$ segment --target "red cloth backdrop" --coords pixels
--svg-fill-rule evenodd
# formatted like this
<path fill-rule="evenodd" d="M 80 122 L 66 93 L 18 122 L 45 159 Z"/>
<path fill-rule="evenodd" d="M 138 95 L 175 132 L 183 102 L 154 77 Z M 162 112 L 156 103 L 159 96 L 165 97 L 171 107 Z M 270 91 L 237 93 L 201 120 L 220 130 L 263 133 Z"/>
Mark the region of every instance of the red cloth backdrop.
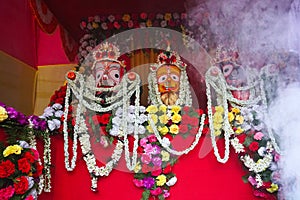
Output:
<path fill-rule="evenodd" d="M 31 11 L 30 11 L 27 0 L 11 0 L 7 1 L 1 0 L 0 3 L 0 22 L 1 26 L 0 37 L 0 51 L 3 51 L 12 56 L 33 67 L 36 67 L 36 57 L 37 59 L 35 43 L 36 44 L 35 26 Z"/>
<path fill-rule="evenodd" d="M 245 173 L 241 164 L 233 150 L 231 148 L 230 160 L 225 164 L 218 163 L 211 149 L 210 139 L 202 139 L 201 143 L 197 145 L 195 149 L 188 154 L 180 157 L 173 170 L 177 177 L 178 181 L 175 186 L 171 187 L 169 200 L 194 200 L 198 199 L 209 200 L 253 200 L 258 199 L 253 196 L 250 184 L 242 182 L 242 177 Z M 79 200 L 86 199 L 90 200 L 94 199 L 113 200 L 121 199 L 124 200 L 136 200 L 141 199 L 143 190 L 134 186 L 133 181 L 133 174 L 115 170 L 107 177 L 100 178 L 98 182 L 98 193 L 90 191 L 90 177 L 81 153 L 81 148 L 79 151 L 77 166 L 73 172 L 67 172 L 64 165 L 63 138 L 61 135 L 57 135 L 52 138 L 52 161 L 53 165 L 52 170 L 52 193 L 44 193 L 38 198 L 42 200 L 55 199 L 66 199 Z M 219 144 L 221 147 L 224 141 L 219 140 Z M 124 157 L 122 157 L 122 162 L 124 165 Z M 209 152 L 205 157 L 205 151 Z"/>

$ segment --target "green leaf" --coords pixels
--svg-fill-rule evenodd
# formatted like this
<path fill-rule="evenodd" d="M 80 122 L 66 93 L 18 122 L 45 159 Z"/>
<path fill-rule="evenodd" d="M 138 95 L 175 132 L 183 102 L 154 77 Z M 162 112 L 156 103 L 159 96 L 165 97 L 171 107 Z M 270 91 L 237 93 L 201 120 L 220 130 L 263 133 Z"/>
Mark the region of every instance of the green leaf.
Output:
<path fill-rule="evenodd" d="M 161 200 L 165 200 L 164 196 L 162 195 L 164 194 L 162 194 L 158 196 L 158 199 Z"/>
<path fill-rule="evenodd" d="M 248 175 L 244 175 L 243 177 L 242 175 L 242 179 L 244 183 L 248 183 L 248 178 L 249 176 Z"/>
<path fill-rule="evenodd" d="M 140 200 L 148 200 L 150 196 L 150 190 L 145 190 L 142 194 L 142 199 Z"/>

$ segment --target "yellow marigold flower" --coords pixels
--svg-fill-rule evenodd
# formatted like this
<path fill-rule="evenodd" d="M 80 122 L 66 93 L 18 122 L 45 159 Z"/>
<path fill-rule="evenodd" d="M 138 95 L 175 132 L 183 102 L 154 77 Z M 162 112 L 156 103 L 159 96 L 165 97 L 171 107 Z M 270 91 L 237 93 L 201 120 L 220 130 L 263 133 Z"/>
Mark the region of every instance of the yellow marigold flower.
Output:
<path fill-rule="evenodd" d="M 161 152 L 162 157 L 162 161 L 169 161 L 170 157 L 170 155 L 167 151 L 163 150 Z"/>
<path fill-rule="evenodd" d="M 0 106 L 0 122 L 1 122 L 8 118 L 8 115 L 4 107 Z"/>
<path fill-rule="evenodd" d="M 224 108 L 221 106 L 216 106 L 215 109 L 216 112 L 221 114 L 224 113 Z"/>
<path fill-rule="evenodd" d="M 20 152 L 24 149 L 20 146 L 18 145 L 11 145 L 7 147 L 6 148 L 3 152 L 3 156 L 6 157 L 12 154 L 18 154 L 18 155 L 22 153 Z"/>
<path fill-rule="evenodd" d="M 167 109 L 167 106 L 163 104 L 159 106 L 159 110 L 165 113 L 166 113 Z"/>
<path fill-rule="evenodd" d="M 168 127 L 164 126 L 165 127 L 159 127 L 158 131 L 159 129 L 159 131 L 162 135 L 166 135 L 169 131 Z"/>
<path fill-rule="evenodd" d="M 130 19 L 130 15 L 128 14 L 124 14 L 122 18 L 124 20 L 122 21 L 128 22 Z"/>
<path fill-rule="evenodd" d="M 213 117 L 213 122 L 216 123 L 222 123 L 223 121 L 223 115 L 220 113 L 218 112 L 214 114 Z"/>
<path fill-rule="evenodd" d="M 174 105 L 176 106 L 172 106 L 171 111 L 174 113 L 178 113 L 181 109 L 181 107 L 179 106 Z"/>
<path fill-rule="evenodd" d="M 231 112 L 228 113 L 228 118 L 229 122 L 232 122 L 233 121 L 235 117 L 233 113 Z"/>
<path fill-rule="evenodd" d="M 238 108 L 232 108 L 231 112 L 233 112 L 235 114 L 239 114 L 240 113 L 240 109 Z"/>
<path fill-rule="evenodd" d="M 222 128 L 222 124 L 220 123 L 213 123 L 214 129 L 216 130 L 220 130 Z"/>
<path fill-rule="evenodd" d="M 179 130 L 179 129 L 178 125 L 174 124 L 173 123 L 170 127 L 170 133 L 174 134 L 178 134 Z"/>
<path fill-rule="evenodd" d="M 164 17 L 165 20 L 168 21 L 172 18 L 172 17 L 171 13 L 166 13 Z"/>
<path fill-rule="evenodd" d="M 166 176 L 163 174 L 162 174 L 156 177 L 156 185 L 159 186 L 163 186 L 166 182 Z"/>
<path fill-rule="evenodd" d="M 146 26 L 149 27 L 153 26 L 152 25 L 152 21 L 148 19 L 146 22 Z"/>
<path fill-rule="evenodd" d="M 221 135 L 221 130 L 215 130 L 214 133 L 215 136 L 217 136 Z"/>
<path fill-rule="evenodd" d="M 151 133 L 153 133 L 154 132 L 151 126 L 149 125 L 145 127 L 147 128 L 146 129 Z"/>
<path fill-rule="evenodd" d="M 157 106 L 153 105 L 151 105 L 147 107 L 146 111 L 151 114 L 153 114 L 157 112 L 158 110 Z"/>
<path fill-rule="evenodd" d="M 157 115 L 153 114 L 151 114 L 151 118 L 155 125 L 158 121 L 158 119 Z"/>
<path fill-rule="evenodd" d="M 159 117 L 159 121 L 163 124 L 167 124 L 169 119 L 167 115 L 162 115 L 160 116 Z"/>
<path fill-rule="evenodd" d="M 235 131 L 236 134 L 240 134 L 244 132 L 244 131 L 241 127 L 237 127 L 237 129 Z"/>
<path fill-rule="evenodd" d="M 172 117 L 172 122 L 177 123 L 179 123 L 181 120 L 181 115 L 177 114 L 174 114 Z"/>
<path fill-rule="evenodd" d="M 238 115 L 236 116 L 237 124 L 243 124 L 244 120 L 244 117 L 242 115 Z"/>
<path fill-rule="evenodd" d="M 95 29 L 97 29 L 99 26 L 97 23 L 93 22 L 92 23 L 92 27 Z"/>
<path fill-rule="evenodd" d="M 277 191 L 278 189 L 278 185 L 273 183 L 272 183 L 270 188 L 266 189 L 268 192 L 273 193 Z"/>
<path fill-rule="evenodd" d="M 138 162 L 135 167 L 134 170 L 135 173 L 138 173 L 141 169 L 141 167 L 140 162 Z"/>

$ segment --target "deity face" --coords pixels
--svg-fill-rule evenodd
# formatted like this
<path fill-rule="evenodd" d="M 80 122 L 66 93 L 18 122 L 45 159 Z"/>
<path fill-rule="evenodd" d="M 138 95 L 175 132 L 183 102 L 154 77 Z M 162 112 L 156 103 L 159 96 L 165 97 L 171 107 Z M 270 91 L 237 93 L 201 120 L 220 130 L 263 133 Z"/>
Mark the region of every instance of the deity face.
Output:
<path fill-rule="evenodd" d="M 180 70 L 177 66 L 173 65 L 162 65 L 157 71 L 156 76 L 157 74 L 157 78 L 158 88 L 160 93 L 164 93 L 173 92 L 177 93 L 179 90 L 180 78 L 180 74 L 181 74 Z"/>
<path fill-rule="evenodd" d="M 94 74 L 95 72 L 96 87 L 112 87 L 119 84 L 121 79 L 121 67 L 119 63 L 114 61 L 100 61 L 95 64 L 95 69 Z"/>
<path fill-rule="evenodd" d="M 246 78 L 245 73 L 241 67 L 230 62 L 225 62 L 227 63 L 222 63 L 221 68 L 223 74 L 227 83 L 232 86 L 236 87 L 240 87 L 244 85 L 246 82 Z"/>
<path fill-rule="evenodd" d="M 179 68 L 177 66 L 173 65 L 163 65 L 158 69 L 156 73 L 158 86 L 158 89 L 161 94 L 161 99 L 165 105 L 174 105 L 176 102 L 178 98 L 178 93 L 180 85 L 180 78 L 181 72 Z"/>

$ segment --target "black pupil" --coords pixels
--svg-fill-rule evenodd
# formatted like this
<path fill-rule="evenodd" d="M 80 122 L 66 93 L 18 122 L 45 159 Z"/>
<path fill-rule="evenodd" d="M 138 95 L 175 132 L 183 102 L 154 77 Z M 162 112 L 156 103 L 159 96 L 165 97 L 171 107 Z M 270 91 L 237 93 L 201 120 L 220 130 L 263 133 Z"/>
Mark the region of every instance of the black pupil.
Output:
<path fill-rule="evenodd" d="M 115 77 L 118 78 L 119 78 L 119 74 L 115 74 Z"/>

